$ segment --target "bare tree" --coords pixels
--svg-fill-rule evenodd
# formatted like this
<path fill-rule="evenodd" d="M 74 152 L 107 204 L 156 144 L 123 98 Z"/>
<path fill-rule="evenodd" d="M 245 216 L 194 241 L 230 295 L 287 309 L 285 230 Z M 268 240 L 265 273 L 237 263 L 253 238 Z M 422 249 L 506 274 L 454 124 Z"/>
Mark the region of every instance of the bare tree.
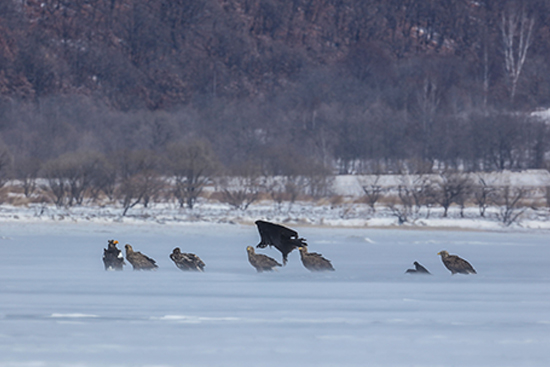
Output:
<path fill-rule="evenodd" d="M 42 189 L 48 193 L 52 198 L 55 205 L 59 207 L 63 206 L 66 195 L 68 191 L 68 183 L 66 178 L 62 170 L 59 166 L 59 163 L 55 161 L 47 161 L 42 170 L 44 175 L 46 179 L 46 184 L 42 186 Z"/>
<path fill-rule="evenodd" d="M 373 212 L 376 212 L 375 205 L 382 196 L 385 190 L 379 185 L 380 175 L 373 176 L 375 177 L 370 176 L 361 178 L 358 178 L 364 193 L 367 204 L 370 206 Z"/>
<path fill-rule="evenodd" d="M 15 178 L 19 181 L 22 188 L 24 194 L 26 198 L 30 198 L 32 194 L 36 191 L 37 185 L 36 179 L 41 168 L 42 162 L 35 158 L 27 158 L 18 160 L 14 166 L 15 174 Z"/>
<path fill-rule="evenodd" d="M 118 166 L 120 173 L 121 181 L 116 190 L 115 195 L 123 207 L 123 217 L 127 214 L 128 210 L 141 203 L 146 207 L 152 199 L 156 198 L 159 192 L 163 186 L 163 182 L 160 176 L 159 169 L 159 157 L 153 152 L 149 150 L 139 150 L 141 151 L 119 152 L 118 157 L 119 159 Z"/>
<path fill-rule="evenodd" d="M 180 207 L 186 205 L 189 209 L 193 208 L 204 187 L 218 169 L 218 161 L 209 143 L 202 140 L 198 140 L 185 143 L 174 143 L 169 146 L 167 151 L 171 163 L 170 168 L 175 181 L 174 195 L 179 203 Z"/>
<path fill-rule="evenodd" d="M 423 206 L 426 206 L 427 210 L 426 217 L 429 217 L 430 213 L 429 209 L 434 203 L 432 197 L 431 188 L 427 175 L 404 175 L 400 177 L 399 195 L 408 199 L 404 200 L 408 202 L 410 201 L 411 211 L 414 215 L 418 216 Z"/>
<path fill-rule="evenodd" d="M 511 88 L 510 97 L 512 102 L 514 102 L 518 81 L 527 56 L 528 50 L 531 44 L 531 39 L 534 22 L 534 18 L 529 18 L 524 11 L 518 12 L 510 6 L 507 13 L 501 13 L 501 22 L 500 26 L 504 47 L 505 68 L 511 83 Z"/>
<path fill-rule="evenodd" d="M 101 192 L 111 201 L 115 199 L 115 194 L 118 175 L 117 168 L 115 163 L 103 157 L 102 159 L 97 162 L 98 164 L 97 168 L 90 185 L 90 197 L 92 201 L 96 201 L 100 200 Z"/>
<path fill-rule="evenodd" d="M 47 163 L 44 168 L 44 172 L 46 176 L 48 184 L 48 188 L 55 198 L 56 205 L 81 205 L 91 185 L 94 176 L 96 175 L 98 163 L 101 158 L 101 154 L 94 152 L 88 152 L 80 151 L 76 152 L 67 153 Z"/>
<path fill-rule="evenodd" d="M 500 211 L 497 215 L 498 219 L 506 226 L 510 226 L 512 223 L 516 222 L 526 209 L 526 207 L 522 206 L 522 200 L 526 198 L 528 194 L 528 190 L 520 187 L 512 188 L 510 186 L 506 186 L 498 191 L 498 195 L 495 200 L 495 203 L 500 206 Z"/>
<path fill-rule="evenodd" d="M 414 201 L 413 197 L 409 188 L 400 185 L 398 188 L 398 198 L 389 199 L 388 206 L 393 216 L 397 217 L 399 225 L 406 223 L 409 219 L 413 212 L 412 208 Z"/>
<path fill-rule="evenodd" d="M 149 206 L 150 201 L 155 199 L 160 190 L 163 186 L 163 182 L 159 175 L 153 169 L 148 171 L 144 171 L 133 176 L 124 179 L 118 187 L 118 191 L 117 195 L 123 208 L 122 216 L 125 216 L 130 209 L 141 203 L 145 208 Z"/>
<path fill-rule="evenodd" d="M 126 215 L 129 209 L 133 208 L 141 202 L 143 198 L 143 186 L 141 182 L 141 176 L 139 175 L 129 177 L 125 178 L 117 188 L 117 192 L 116 195 L 119 201 L 123 208 L 122 216 Z"/>
<path fill-rule="evenodd" d="M 494 187 L 488 185 L 484 179 L 480 177 L 477 185 L 473 185 L 473 199 L 474 203 L 478 206 L 480 215 L 481 217 L 485 217 L 485 213 L 488 206 L 494 201 L 494 197 L 496 190 Z"/>
<path fill-rule="evenodd" d="M 0 148 L 0 187 L 3 187 L 10 178 L 13 159 L 12 155 L 9 150 L 6 146 L 2 145 Z"/>
<path fill-rule="evenodd" d="M 472 185 L 470 178 L 466 174 L 455 172 L 446 172 L 439 175 L 439 179 L 432 183 L 431 188 L 431 195 L 434 201 L 444 209 L 443 217 L 447 217 L 449 207 L 454 203 L 455 203 L 464 195 L 469 191 Z"/>
<path fill-rule="evenodd" d="M 235 209 L 241 210 L 245 210 L 254 202 L 258 200 L 261 190 L 260 186 L 256 177 L 249 176 L 247 177 L 242 176 L 238 177 L 232 177 L 228 179 L 221 179 L 218 184 L 222 188 L 221 195 L 221 201 L 228 204 Z"/>
<path fill-rule="evenodd" d="M 317 170 L 313 172 L 307 173 L 304 176 L 305 182 L 305 186 L 306 194 L 310 195 L 315 198 L 325 197 L 331 195 L 331 189 L 334 177 L 330 175 L 327 169 L 323 169 L 321 170 Z"/>

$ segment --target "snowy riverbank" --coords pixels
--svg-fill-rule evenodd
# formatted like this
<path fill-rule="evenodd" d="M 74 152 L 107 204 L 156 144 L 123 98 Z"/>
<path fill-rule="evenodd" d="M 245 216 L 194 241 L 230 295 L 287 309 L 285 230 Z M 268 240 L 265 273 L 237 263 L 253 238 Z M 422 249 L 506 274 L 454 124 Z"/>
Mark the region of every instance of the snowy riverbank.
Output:
<path fill-rule="evenodd" d="M 529 208 L 524 211 L 515 223 L 509 226 L 504 225 L 499 219 L 499 208 L 488 208 L 485 218 L 480 217 L 478 209 L 470 207 L 464 210 L 464 217 L 460 217 L 459 209 L 451 207 L 447 218 L 442 218 L 442 209 L 432 208 L 428 214 L 425 209 L 416 215 L 411 215 L 408 222 L 400 225 L 397 219 L 388 208 L 380 207 L 374 212 L 368 205 L 361 203 L 344 203 L 336 204 L 313 202 L 297 202 L 290 206 L 285 204 L 278 208 L 273 202 L 253 203 L 246 211 L 233 209 L 227 205 L 205 201 L 199 203 L 193 210 L 183 209 L 173 204 L 156 204 L 148 208 L 138 206 L 130 210 L 126 216 L 121 216 L 122 208 L 115 206 L 75 206 L 68 208 L 60 208 L 53 205 L 33 204 L 22 206 L 0 205 L 0 222 L 9 223 L 58 223 L 63 222 L 86 223 L 124 223 L 145 224 L 149 223 L 166 224 L 232 223 L 253 224 L 256 219 L 263 219 L 289 225 L 330 227 L 341 228 L 416 228 L 511 231 L 550 230 L 550 212 L 547 207 L 536 210 Z"/>

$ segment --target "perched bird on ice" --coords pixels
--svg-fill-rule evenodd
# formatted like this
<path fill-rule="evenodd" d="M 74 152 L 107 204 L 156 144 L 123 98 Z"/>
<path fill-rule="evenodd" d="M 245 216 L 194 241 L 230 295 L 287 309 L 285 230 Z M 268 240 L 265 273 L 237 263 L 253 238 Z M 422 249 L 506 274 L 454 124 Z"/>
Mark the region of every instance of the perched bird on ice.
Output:
<path fill-rule="evenodd" d="M 114 240 L 108 240 L 108 248 L 104 250 L 103 259 L 105 270 L 112 271 L 119 271 L 123 270 L 123 266 L 125 265 L 124 258 L 120 249 L 117 248 L 118 241 Z"/>
<path fill-rule="evenodd" d="M 321 254 L 313 252 L 311 253 L 308 252 L 307 248 L 302 246 L 303 247 L 299 247 L 300 254 L 301 260 L 305 268 L 311 271 L 333 271 L 335 270 L 332 265 L 330 261 L 322 256 Z"/>
<path fill-rule="evenodd" d="M 150 270 L 158 268 L 156 261 L 140 252 L 134 252 L 132 246 L 128 244 L 125 245 L 126 253 L 126 259 L 133 265 L 133 270 Z"/>
<path fill-rule="evenodd" d="M 274 246 L 282 253 L 283 259 L 283 264 L 287 264 L 287 257 L 290 252 L 296 248 L 306 246 L 308 245 L 303 238 L 299 238 L 297 232 L 284 226 L 264 221 L 259 220 L 255 222 L 257 226 L 261 239 L 260 243 L 255 247 L 260 248 L 264 248 L 268 246 Z"/>
<path fill-rule="evenodd" d="M 407 269 L 406 273 L 419 274 L 431 274 L 426 268 L 416 261 L 413 264 L 415 265 L 415 269 Z"/>
<path fill-rule="evenodd" d="M 461 274 L 477 274 L 475 270 L 469 262 L 463 259 L 456 255 L 450 255 L 447 251 L 443 250 L 438 253 L 441 257 L 443 263 L 447 269 L 451 271 L 452 274 L 460 273 Z"/>
<path fill-rule="evenodd" d="M 261 254 L 256 254 L 254 249 L 255 248 L 251 246 L 246 247 L 248 255 L 248 259 L 251 265 L 259 272 L 268 271 L 272 271 L 276 267 L 281 267 L 282 265 L 272 258 L 268 256 Z"/>
<path fill-rule="evenodd" d="M 195 271 L 204 271 L 205 263 L 196 255 L 192 253 L 182 253 L 179 247 L 177 247 L 173 249 L 173 252 L 169 256 L 170 258 L 175 264 L 178 268 L 184 271 L 190 270 Z"/>

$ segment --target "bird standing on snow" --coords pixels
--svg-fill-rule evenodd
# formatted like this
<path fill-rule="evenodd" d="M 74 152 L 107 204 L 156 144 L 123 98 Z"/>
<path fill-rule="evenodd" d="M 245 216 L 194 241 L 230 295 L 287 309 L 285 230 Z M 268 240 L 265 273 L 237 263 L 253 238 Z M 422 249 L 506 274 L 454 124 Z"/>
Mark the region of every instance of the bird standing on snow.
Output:
<path fill-rule="evenodd" d="M 421 274 L 431 274 L 428 270 L 416 261 L 413 264 L 415 265 L 415 269 L 407 269 L 406 273 Z"/>
<path fill-rule="evenodd" d="M 119 271 L 123 270 L 123 266 L 125 265 L 124 258 L 120 249 L 117 248 L 118 241 L 114 240 L 108 240 L 108 248 L 104 250 L 103 260 L 104 264 L 105 270 L 112 271 L 114 270 Z"/>
<path fill-rule="evenodd" d="M 255 248 L 251 246 L 246 247 L 248 255 L 248 259 L 251 265 L 259 272 L 268 271 L 272 271 L 276 267 L 281 267 L 282 265 L 272 258 L 262 254 L 256 254 L 254 249 Z"/>
<path fill-rule="evenodd" d="M 303 238 L 299 238 L 297 232 L 284 226 L 264 221 L 259 220 L 255 222 L 257 226 L 261 239 L 260 243 L 255 247 L 260 248 L 264 248 L 268 246 L 274 246 L 283 254 L 283 264 L 287 264 L 287 256 L 292 250 L 298 247 L 307 246 L 307 244 Z"/>
<path fill-rule="evenodd" d="M 449 255 L 448 251 L 443 250 L 438 253 L 441 257 L 443 263 L 447 269 L 451 271 L 452 274 L 460 273 L 461 274 L 477 274 L 475 270 L 470 263 L 456 255 Z"/>
<path fill-rule="evenodd" d="M 132 265 L 134 270 L 151 270 L 157 268 L 156 261 L 152 259 L 145 255 L 140 252 L 134 252 L 132 246 L 128 244 L 125 245 L 126 253 L 126 258 Z"/>
<path fill-rule="evenodd" d="M 330 261 L 322 256 L 321 254 L 312 252 L 313 253 L 309 253 L 306 247 L 299 247 L 300 254 L 302 262 L 305 268 L 311 271 L 333 271 L 335 270 L 332 265 Z"/>
<path fill-rule="evenodd" d="M 169 255 L 170 258 L 175 264 L 178 268 L 184 271 L 190 270 L 199 271 L 204 271 L 205 264 L 199 257 L 192 253 L 182 253 L 179 247 L 173 249 L 173 253 Z"/>

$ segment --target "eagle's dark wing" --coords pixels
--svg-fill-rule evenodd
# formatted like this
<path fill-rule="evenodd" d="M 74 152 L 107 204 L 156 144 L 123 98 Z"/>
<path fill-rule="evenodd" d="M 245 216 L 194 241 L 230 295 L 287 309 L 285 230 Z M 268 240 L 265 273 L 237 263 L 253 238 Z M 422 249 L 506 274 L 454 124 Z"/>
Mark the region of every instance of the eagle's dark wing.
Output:
<path fill-rule="evenodd" d="M 179 254 L 171 254 L 170 257 L 174 262 L 179 269 L 184 270 L 194 270 L 203 271 L 205 264 L 197 255 L 190 253 L 181 253 Z"/>
<path fill-rule="evenodd" d="M 272 268 L 283 266 L 272 258 L 268 256 L 261 254 L 249 254 L 249 261 L 252 266 L 259 272 L 266 271 L 270 271 L 274 269 Z"/>
<path fill-rule="evenodd" d="M 127 254 L 127 259 L 133 266 L 135 270 L 148 270 L 158 268 L 157 264 L 156 266 L 156 261 L 140 252 L 134 252 L 130 254 Z"/>
<path fill-rule="evenodd" d="M 257 225 L 261 238 L 261 240 L 257 247 L 263 248 L 269 245 L 271 246 L 275 246 L 279 244 L 284 240 L 289 240 L 294 239 L 298 237 L 298 233 L 295 231 L 284 226 L 264 221 L 259 220 L 254 223 Z"/>
<path fill-rule="evenodd" d="M 417 273 L 430 274 L 431 274 L 426 268 L 419 263 L 415 261 L 414 263 L 415 267 Z"/>
<path fill-rule="evenodd" d="M 297 232 L 284 226 L 259 220 L 255 222 L 257 226 L 261 238 L 260 243 L 255 247 L 264 248 L 269 245 L 277 248 L 283 254 L 283 263 L 286 264 L 288 254 L 295 248 L 302 246 L 307 246 L 307 244 L 303 238 L 299 238 Z"/>
<path fill-rule="evenodd" d="M 304 267 L 311 271 L 334 271 L 331 261 L 325 258 L 319 253 L 302 253 L 301 257 Z"/>
<path fill-rule="evenodd" d="M 450 255 L 443 259 L 445 265 L 452 273 L 469 274 L 476 274 L 475 270 L 470 263 L 456 255 Z"/>

